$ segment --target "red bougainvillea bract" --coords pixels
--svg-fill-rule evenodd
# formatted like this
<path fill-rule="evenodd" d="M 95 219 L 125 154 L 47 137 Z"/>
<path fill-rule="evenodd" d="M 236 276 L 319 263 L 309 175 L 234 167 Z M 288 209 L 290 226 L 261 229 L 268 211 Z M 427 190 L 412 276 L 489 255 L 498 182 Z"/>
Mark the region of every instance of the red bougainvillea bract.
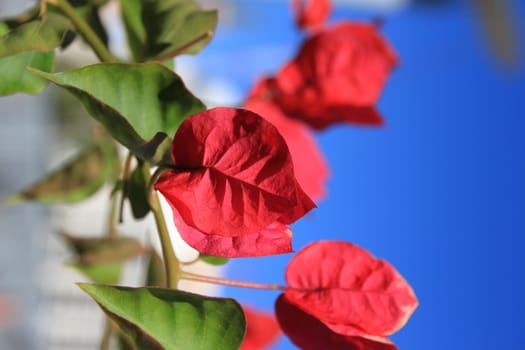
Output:
<path fill-rule="evenodd" d="M 184 240 L 202 253 L 228 257 L 267 255 L 282 253 L 291 250 L 291 231 L 286 225 L 294 222 L 315 206 L 299 185 L 295 178 L 291 156 L 284 140 L 274 126 L 256 114 L 248 110 L 222 107 L 200 112 L 186 119 L 180 126 L 173 139 L 171 154 L 175 167 L 162 175 L 155 185 L 173 208 L 175 224 Z"/>
<path fill-rule="evenodd" d="M 390 343 L 386 336 L 390 335 L 403 326 L 418 305 L 417 300 L 410 286 L 396 270 L 384 260 L 376 259 L 367 251 L 353 244 L 339 241 L 319 241 L 309 245 L 296 254 L 287 266 L 286 277 L 289 288 L 284 292 L 285 299 L 280 305 L 289 303 L 319 321 L 332 332 L 342 336 L 365 338 L 375 342 Z M 287 324 L 289 317 L 283 315 L 282 310 L 277 309 L 278 318 L 284 331 L 294 326 Z M 302 333 L 308 333 L 307 329 Z"/>
<path fill-rule="evenodd" d="M 397 57 L 390 45 L 380 34 L 376 25 L 367 23 L 341 22 L 330 28 L 317 31 L 304 42 L 295 58 L 284 66 L 270 84 L 268 93 L 288 116 L 302 120 L 313 128 L 321 130 L 335 123 L 343 122 L 367 125 L 375 125 L 382 124 L 382 117 L 374 108 L 390 72 L 397 65 Z"/>

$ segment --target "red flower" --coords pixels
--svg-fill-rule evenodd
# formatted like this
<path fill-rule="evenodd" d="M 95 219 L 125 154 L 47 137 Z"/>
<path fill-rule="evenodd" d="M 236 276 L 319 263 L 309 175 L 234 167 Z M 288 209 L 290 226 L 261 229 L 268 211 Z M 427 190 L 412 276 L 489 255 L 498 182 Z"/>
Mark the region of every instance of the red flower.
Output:
<path fill-rule="evenodd" d="M 264 96 L 267 89 L 268 79 L 264 79 L 256 84 L 254 89 L 245 103 L 244 108 L 251 110 L 270 122 L 276 127 L 286 142 L 293 160 L 295 175 L 300 185 L 309 196 L 314 199 L 321 199 L 325 194 L 325 183 L 329 175 L 328 167 L 321 152 L 318 147 L 316 142 L 311 133 L 305 125 L 299 121 L 287 117 L 279 106 Z"/>
<path fill-rule="evenodd" d="M 279 326 L 272 315 L 264 313 L 243 305 L 247 323 L 246 334 L 240 350 L 260 350 L 268 348 L 271 344 L 275 342 L 279 336 L 280 332 Z"/>
<path fill-rule="evenodd" d="M 317 27 L 323 24 L 331 11 L 331 5 L 330 0 L 292 0 L 292 5 L 296 21 L 297 26 L 302 29 L 312 29 Z"/>
<path fill-rule="evenodd" d="M 374 106 L 392 69 L 397 63 L 397 58 L 393 50 L 385 39 L 381 37 L 374 24 L 343 22 L 332 28 L 316 32 L 303 44 L 297 56 L 281 70 L 273 82 L 269 92 L 285 112 L 292 117 L 303 120 L 315 129 L 322 129 L 334 123 L 343 122 L 374 125 L 382 124 L 382 118 L 375 110 Z"/>
<path fill-rule="evenodd" d="M 346 342 L 348 337 L 364 338 L 375 342 L 390 343 L 385 337 L 393 333 L 403 326 L 418 305 L 417 300 L 411 288 L 399 273 L 387 262 L 374 258 L 365 250 L 347 242 L 323 241 L 311 244 L 303 249 L 292 259 L 287 268 L 286 277 L 289 287 L 284 294 L 285 299 L 279 306 L 286 308 L 283 303 L 292 304 L 303 312 L 318 320 L 327 330 L 308 321 L 314 329 L 304 329 L 305 333 L 336 333 L 335 338 Z M 284 331 L 290 330 L 294 332 L 294 326 L 289 324 L 291 319 L 282 315 L 282 310 L 276 309 L 279 320 Z"/>
<path fill-rule="evenodd" d="M 290 154 L 284 140 L 273 126 L 255 113 L 243 109 L 225 108 L 215 108 L 191 116 L 182 123 L 173 139 L 171 155 L 176 168 L 163 174 L 155 185 L 173 208 L 175 224 L 183 238 L 189 245 L 206 254 L 229 257 L 267 255 L 291 251 L 291 231 L 286 225 L 295 221 L 315 206 L 296 181 Z"/>

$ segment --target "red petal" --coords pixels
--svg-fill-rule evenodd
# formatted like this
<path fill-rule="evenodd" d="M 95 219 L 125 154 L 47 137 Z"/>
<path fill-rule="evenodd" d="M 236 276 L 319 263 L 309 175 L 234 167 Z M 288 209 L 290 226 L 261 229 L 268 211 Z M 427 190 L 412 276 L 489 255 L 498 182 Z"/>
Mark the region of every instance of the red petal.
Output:
<path fill-rule="evenodd" d="M 174 138 L 172 148 L 172 158 L 178 169 L 165 172 L 155 185 L 187 225 L 207 235 L 216 235 L 230 237 L 237 237 L 257 233 L 276 221 L 286 224 L 292 223 L 315 206 L 298 185 L 294 175 L 291 157 L 285 142 L 275 127 L 256 114 L 246 110 L 230 108 L 215 108 L 194 115 L 184 121 L 179 128 Z M 182 228 L 178 227 L 182 237 L 188 236 Z"/>
<path fill-rule="evenodd" d="M 186 243 L 203 254 L 232 258 L 274 255 L 292 252 L 291 238 L 292 240 L 292 230 L 287 226 L 277 222 L 271 224 L 258 232 L 236 237 L 230 237 L 203 233 L 187 225 L 182 219 L 174 207 L 173 214 L 173 218 L 180 235 Z"/>
<path fill-rule="evenodd" d="M 337 122 L 355 122 L 371 124 L 377 124 L 377 117 L 369 114 L 370 110 L 376 103 L 391 71 L 397 63 L 397 57 L 387 41 L 382 38 L 374 24 L 343 22 L 327 30 L 320 31 L 311 36 L 302 46 L 296 58 L 283 67 L 276 78 L 275 83 L 274 100 L 291 116 L 301 119 L 316 128 L 321 128 Z"/>
<path fill-rule="evenodd" d="M 290 339 L 293 343 L 303 350 L 317 350 L 321 349 L 326 350 L 397 350 L 397 347 L 385 338 L 378 339 L 379 341 L 364 338 L 355 336 L 347 336 L 335 333 L 314 317 L 306 313 L 288 301 L 286 294 L 281 294 L 276 302 L 275 308 L 277 318 L 282 330 Z"/>
<path fill-rule="evenodd" d="M 317 318 L 336 333 L 355 336 L 388 336 L 403 326 L 418 305 L 417 300 L 410 286 L 396 270 L 385 261 L 373 258 L 369 252 L 351 243 L 334 241 L 322 241 L 311 244 L 300 251 L 289 263 L 286 273 L 286 280 L 291 288 L 285 292 L 288 300 L 306 312 Z"/>
<path fill-rule="evenodd" d="M 324 23 L 331 11 L 331 5 L 330 0 L 293 0 L 292 5 L 296 21 L 297 26 L 302 29 L 312 29 L 321 25 Z"/>
<path fill-rule="evenodd" d="M 258 311 L 244 305 L 243 306 L 246 317 L 247 325 L 245 338 L 240 350 L 260 350 L 268 348 L 271 344 L 275 342 L 280 334 L 280 330 L 279 326 L 272 315 Z"/>
<path fill-rule="evenodd" d="M 325 193 L 325 183 L 329 174 L 329 170 L 321 152 L 320 151 L 315 140 L 306 126 L 301 122 L 288 118 L 280 108 L 274 103 L 264 97 L 265 89 L 261 90 L 261 86 L 266 84 L 265 80 L 255 85 L 253 96 L 245 103 L 244 107 L 257 113 L 270 122 L 276 127 L 285 140 L 290 151 L 293 161 L 295 174 L 299 183 L 304 190 L 311 198 L 318 199 L 322 198 Z"/>

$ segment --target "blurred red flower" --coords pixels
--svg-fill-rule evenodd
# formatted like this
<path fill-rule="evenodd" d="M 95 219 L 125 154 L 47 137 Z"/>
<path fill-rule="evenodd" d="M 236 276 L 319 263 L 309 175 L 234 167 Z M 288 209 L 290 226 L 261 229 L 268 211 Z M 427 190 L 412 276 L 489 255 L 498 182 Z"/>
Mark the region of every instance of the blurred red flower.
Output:
<path fill-rule="evenodd" d="M 345 122 L 370 125 L 382 124 L 382 117 L 375 109 L 375 105 L 390 73 L 397 63 L 397 57 L 390 45 L 380 34 L 376 25 L 365 23 L 343 22 L 331 28 L 316 32 L 304 42 L 295 58 L 283 67 L 274 79 L 269 82 L 269 93 L 274 101 L 290 116 L 302 120 L 315 129 L 323 129 L 335 123 Z"/>
<path fill-rule="evenodd" d="M 243 308 L 245 313 L 247 324 L 246 334 L 240 350 L 259 350 L 266 349 L 276 341 L 281 332 L 278 324 L 272 315 L 254 309 L 243 304 Z"/>
<path fill-rule="evenodd" d="M 332 8 L 330 0 L 292 0 L 292 7 L 294 14 L 297 26 L 302 29 L 312 29 L 321 26 L 326 20 L 331 11 Z"/>

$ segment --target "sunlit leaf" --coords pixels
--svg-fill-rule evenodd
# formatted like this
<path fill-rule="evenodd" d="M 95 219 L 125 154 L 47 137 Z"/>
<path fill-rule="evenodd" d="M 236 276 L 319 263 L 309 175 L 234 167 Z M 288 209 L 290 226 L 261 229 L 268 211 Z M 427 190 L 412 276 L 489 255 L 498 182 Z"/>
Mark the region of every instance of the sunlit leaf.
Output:
<path fill-rule="evenodd" d="M 8 202 L 15 202 L 23 200 L 33 200 L 45 203 L 72 203 L 80 201 L 94 194 L 108 180 L 114 178 L 118 170 L 118 157 L 116 148 L 113 142 L 108 141 L 97 143 L 86 148 L 75 157 L 34 184 L 21 192 L 8 198 Z"/>
<path fill-rule="evenodd" d="M 291 288 L 285 291 L 287 300 L 323 323 L 335 333 L 350 336 L 369 337 L 382 337 L 392 334 L 405 324 L 417 306 L 418 302 L 411 287 L 397 271 L 386 261 L 374 258 L 369 252 L 351 243 L 338 241 L 321 241 L 310 244 L 294 256 L 286 269 L 286 280 Z"/>
<path fill-rule="evenodd" d="M 187 117 L 206 108 L 201 101 L 190 93 L 178 75 L 162 65 L 157 63 L 133 64 L 97 64 L 61 73 L 51 74 L 33 70 L 37 74 L 66 89 L 79 99 L 91 115 L 105 126 L 108 131 L 115 139 L 128 148 L 136 155 L 142 159 L 156 163 L 170 160 L 166 153 L 170 146 L 170 138 L 166 135 L 173 135 L 182 121 Z"/>
<path fill-rule="evenodd" d="M 194 0 L 130 0 L 122 2 L 122 11 L 129 44 L 136 61 L 155 60 L 165 60 L 170 57 L 183 54 L 195 54 L 202 50 L 211 39 L 217 23 L 217 10 L 203 10 Z"/>
<path fill-rule="evenodd" d="M 95 300 L 107 315 L 117 323 L 128 337 L 132 339 L 138 348 L 142 350 L 172 350 L 205 349 L 236 350 L 240 347 L 245 331 L 245 318 L 241 306 L 233 299 L 213 298 L 174 290 L 158 288 L 136 288 L 82 284 L 78 285 Z"/>
<path fill-rule="evenodd" d="M 231 257 L 276 254 L 291 248 L 289 242 L 289 229 L 284 225 L 294 222 L 315 206 L 297 183 L 294 174 L 292 160 L 285 142 L 274 126 L 253 112 L 244 109 L 216 108 L 193 115 L 182 124 L 174 138 L 172 148 L 172 159 L 176 168 L 163 174 L 155 186 L 165 197 L 174 210 L 174 220 L 180 234 L 188 244 L 203 253 L 216 256 Z M 288 244 L 273 246 L 281 238 L 288 239 Z M 272 237 L 264 248 L 264 237 Z"/>
<path fill-rule="evenodd" d="M 128 237 L 103 237 L 97 238 L 73 236 L 68 234 L 63 233 L 62 237 L 71 247 L 75 252 L 79 261 L 86 264 L 94 264 L 116 262 L 123 262 L 128 259 L 135 257 L 142 253 L 144 250 L 141 244 L 135 239 Z"/>

